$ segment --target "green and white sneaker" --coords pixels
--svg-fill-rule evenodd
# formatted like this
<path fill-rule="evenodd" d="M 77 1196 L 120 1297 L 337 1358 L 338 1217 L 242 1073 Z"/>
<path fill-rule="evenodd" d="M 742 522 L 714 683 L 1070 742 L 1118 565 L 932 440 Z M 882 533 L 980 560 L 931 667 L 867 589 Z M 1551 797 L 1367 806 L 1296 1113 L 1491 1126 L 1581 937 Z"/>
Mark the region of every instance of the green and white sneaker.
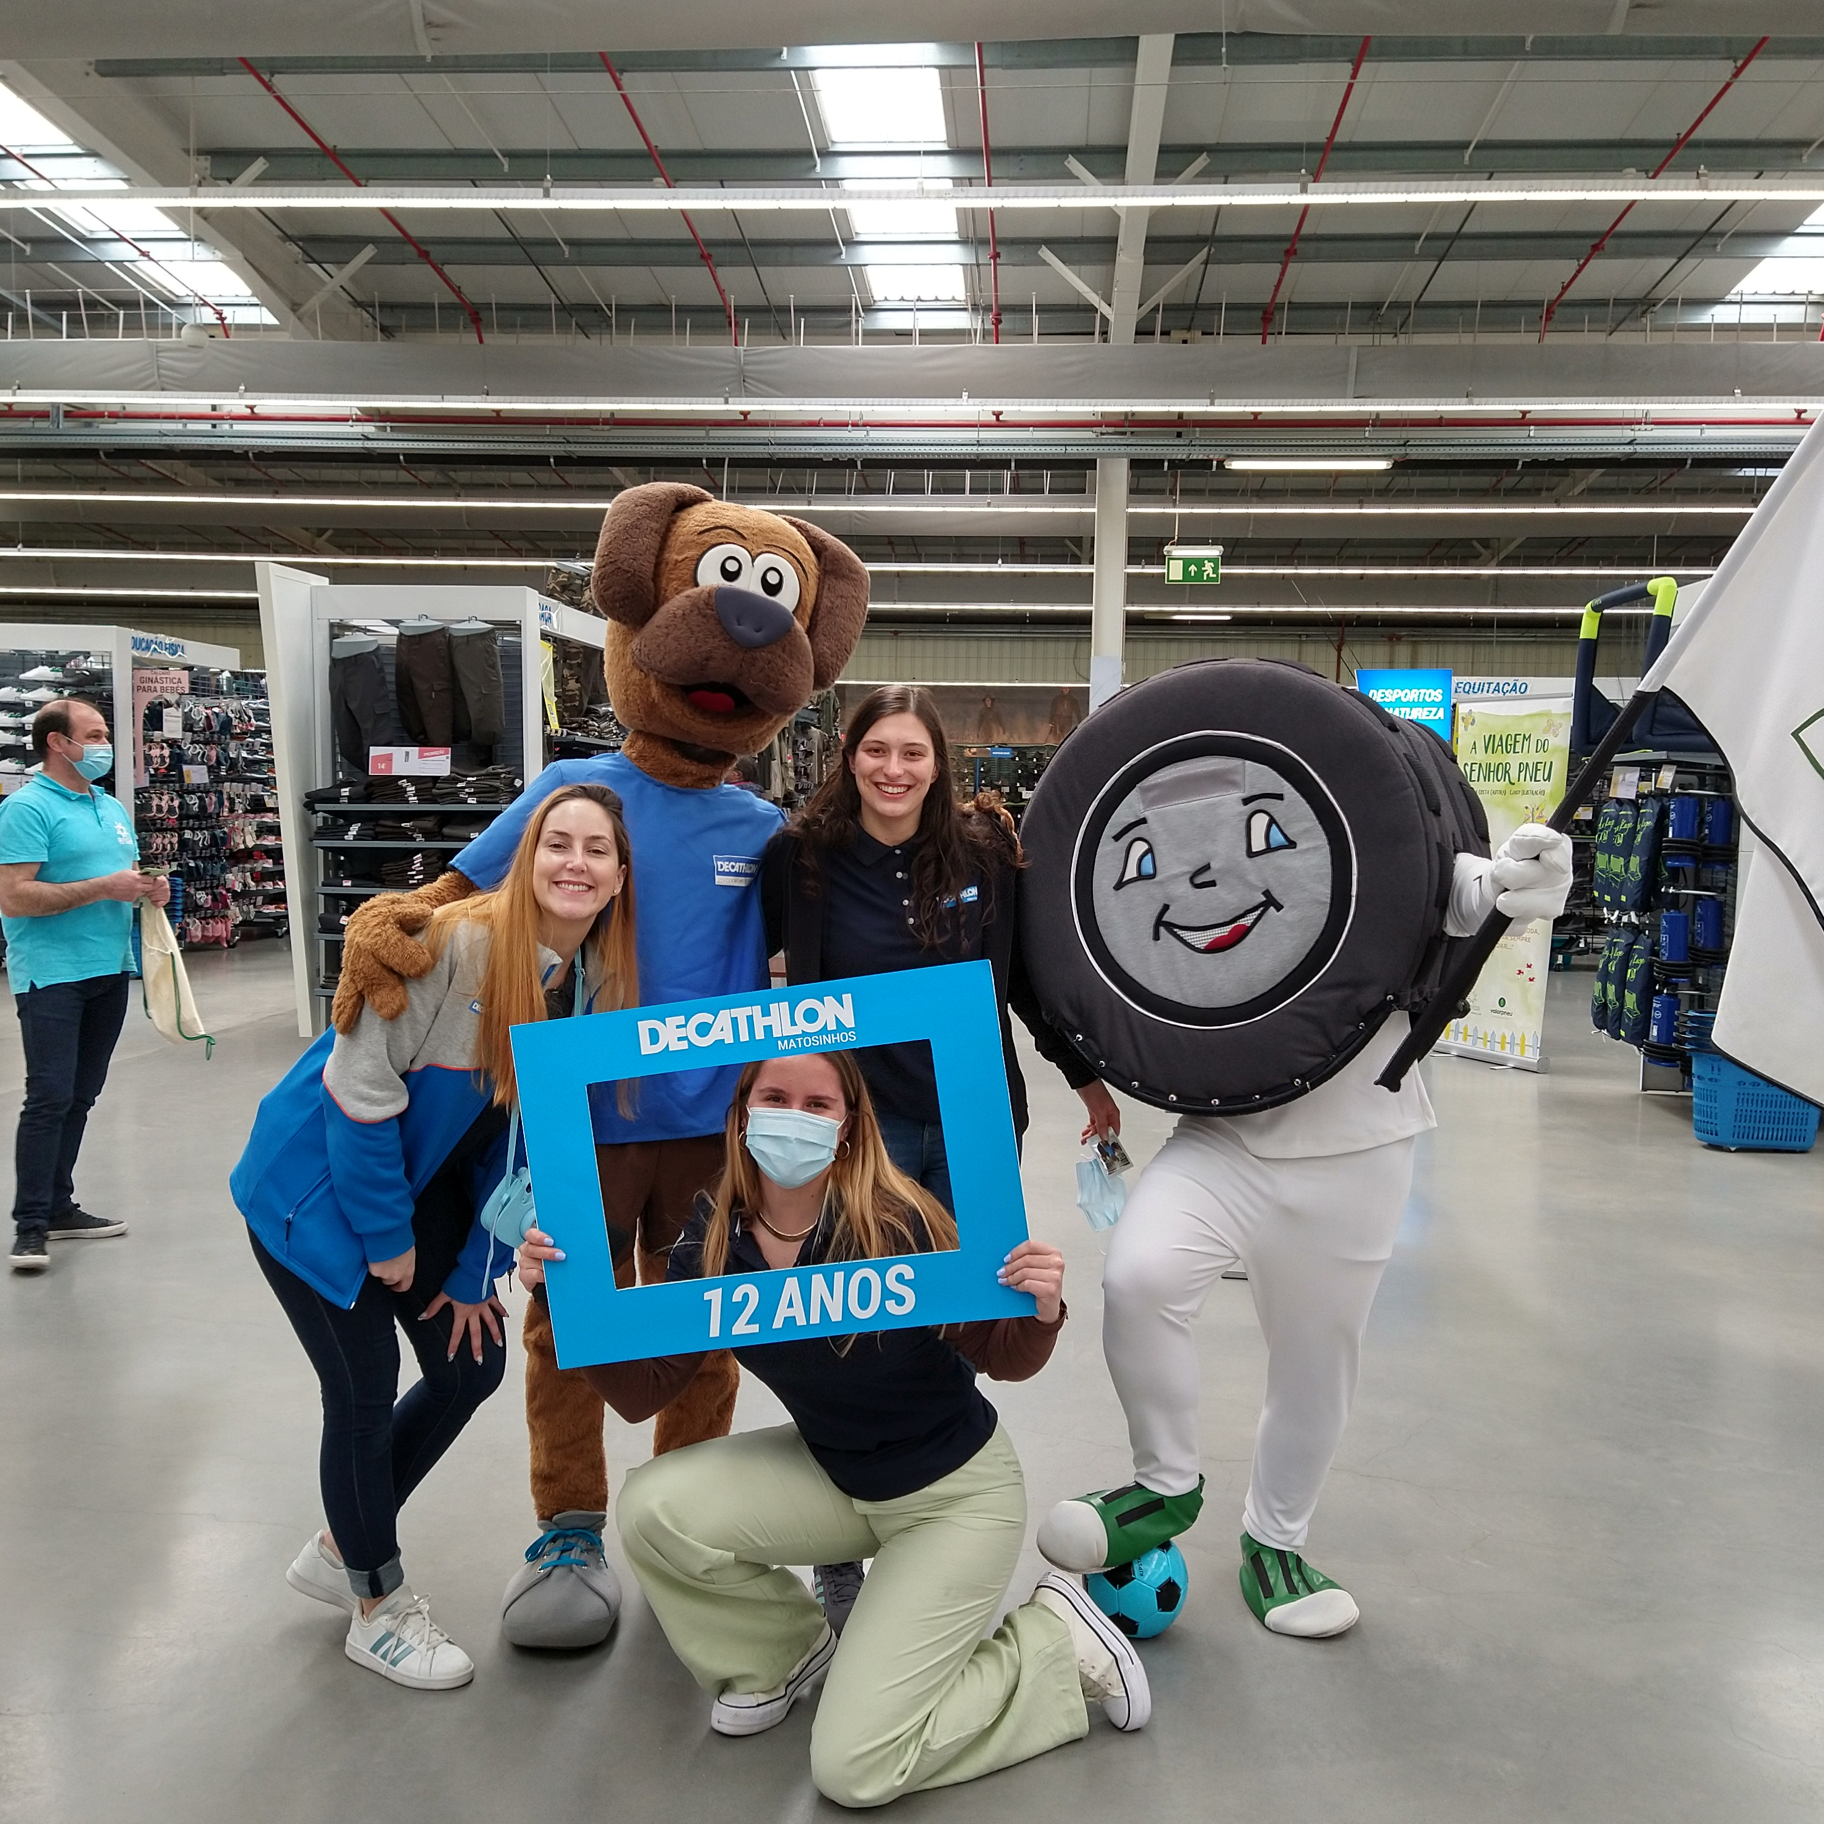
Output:
<path fill-rule="evenodd" d="M 1350 1594 L 1314 1568 L 1296 1551 L 1263 1546 L 1245 1532 L 1241 1536 L 1240 1587 L 1250 1609 L 1271 1632 L 1303 1638 L 1325 1638 L 1341 1634 L 1353 1627 L 1359 1618 L 1359 1608 Z"/>
<path fill-rule="evenodd" d="M 1130 1562 L 1185 1532 L 1197 1520 L 1203 1501 L 1204 1479 L 1200 1477 L 1195 1489 L 1182 1494 L 1166 1496 L 1135 1483 L 1057 1503 L 1038 1530 L 1037 1545 L 1047 1560 L 1059 1568 L 1086 1574 Z"/>

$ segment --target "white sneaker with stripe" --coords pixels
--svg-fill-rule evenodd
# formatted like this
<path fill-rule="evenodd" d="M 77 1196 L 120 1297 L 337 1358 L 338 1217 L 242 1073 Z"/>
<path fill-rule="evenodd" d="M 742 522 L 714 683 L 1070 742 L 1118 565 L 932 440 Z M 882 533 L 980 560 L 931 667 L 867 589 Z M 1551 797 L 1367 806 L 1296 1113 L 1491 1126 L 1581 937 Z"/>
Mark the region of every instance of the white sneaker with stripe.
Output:
<path fill-rule="evenodd" d="M 357 1611 L 352 1615 L 344 1648 L 348 1657 L 394 1683 L 414 1689 L 439 1690 L 464 1686 L 474 1678 L 474 1663 L 431 1618 L 427 1598 L 418 1596 L 402 1585 L 367 1617 Z"/>

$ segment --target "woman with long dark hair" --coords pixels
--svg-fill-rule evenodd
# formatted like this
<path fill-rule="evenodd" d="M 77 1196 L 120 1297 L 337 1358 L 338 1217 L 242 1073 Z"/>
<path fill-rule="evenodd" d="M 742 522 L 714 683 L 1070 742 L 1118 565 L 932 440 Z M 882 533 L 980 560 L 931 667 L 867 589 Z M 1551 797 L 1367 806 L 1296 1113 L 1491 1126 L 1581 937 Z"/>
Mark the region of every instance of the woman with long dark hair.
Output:
<path fill-rule="evenodd" d="M 249 1142 L 229 1182 L 259 1265 L 318 1375 L 324 1411 L 319 1471 L 327 1528 L 313 1533 L 286 1574 L 292 1589 L 347 1613 L 346 1657 L 393 1682 L 420 1690 L 466 1685 L 474 1666 L 405 1583 L 397 1534 L 398 1509 L 501 1382 L 506 1352 L 495 1283 L 515 1259 L 476 1216 L 509 1169 L 510 1114 L 518 1098 L 509 1031 L 516 1024 L 632 1005 L 639 993 L 629 847 L 618 795 L 594 784 L 556 790 L 534 810 L 500 886 L 439 910 L 423 938 L 431 967 L 406 985 L 406 1011 L 391 1021 L 366 1008 L 349 1034 L 325 1033 L 261 1102 Z M 412 1344 L 422 1378 L 398 1399 L 399 1329 Z"/>
<path fill-rule="evenodd" d="M 914 685 L 888 685 L 869 692 L 849 717 L 839 765 L 789 827 L 773 839 L 763 860 L 762 883 L 771 946 L 784 949 L 791 984 L 986 958 L 992 967 L 1000 1012 L 1004 1059 L 1016 1134 L 1029 1124 L 1026 1090 L 1013 1045 L 1009 1008 L 1021 1016 L 1041 1053 L 1083 1098 L 1087 1119 L 1085 1134 L 1119 1132 L 1120 1112 L 1108 1090 L 1043 1016 L 1019 956 L 1017 901 L 1022 858 L 1010 822 L 992 801 L 959 802 L 951 786 L 949 745 L 932 693 Z M 953 1203 L 929 1049 L 921 1044 L 874 1048 L 864 1066 L 887 1149 L 899 1168 L 948 1207 Z"/>
<path fill-rule="evenodd" d="M 940 1328 L 915 1327 L 736 1347 L 736 1359 L 782 1401 L 793 1423 L 710 1440 L 655 1458 L 629 1475 L 617 1509 L 622 1544 L 658 1621 L 687 1670 L 712 1697 L 710 1727 L 727 1736 L 770 1730 L 821 1683 L 825 1687 L 811 1733 L 811 1778 L 826 1797 L 855 1808 L 978 1777 L 1086 1735 L 1093 1703 L 1122 1731 L 1144 1727 L 1152 1702 L 1139 1657 L 1075 1579 L 1051 1571 L 987 1639 L 1025 1542 L 1025 1494 L 1018 1456 L 975 1378 L 1025 1379 L 1045 1365 L 1064 1317 L 1062 1254 L 1031 1239 L 1006 1256 L 1000 1281 L 1035 1298 L 1034 1315 Z M 726 1121 L 724 1172 L 669 1256 L 673 1283 L 841 1262 L 853 1281 L 878 1277 L 864 1262 L 957 1246 L 952 1215 L 890 1162 L 857 1058 L 835 1051 L 748 1063 Z M 676 1397 L 706 1358 L 690 1354 L 580 1369 L 621 1416 L 636 1423 Z M 869 1556 L 875 1564 L 840 1641 L 790 1567 L 812 1558 Z M 536 1229 L 522 1241 L 522 1278 L 535 1288 L 558 1250 Z"/>

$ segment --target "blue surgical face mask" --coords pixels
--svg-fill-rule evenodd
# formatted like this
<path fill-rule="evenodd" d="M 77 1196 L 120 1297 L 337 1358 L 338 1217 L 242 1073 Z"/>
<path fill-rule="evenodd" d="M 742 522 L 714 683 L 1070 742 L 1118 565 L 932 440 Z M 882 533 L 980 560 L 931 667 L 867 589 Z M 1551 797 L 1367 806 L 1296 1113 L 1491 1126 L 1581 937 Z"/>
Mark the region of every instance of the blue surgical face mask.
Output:
<path fill-rule="evenodd" d="M 784 1189 L 796 1189 L 808 1183 L 833 1164 L 842 1124 L 826 1117 L 795 1110 L 769 1107 L 749 1107 L 745 1143 L 756 1165 L 769 1180 Z"/>
<path fill-rule="evenodd" d="M 110 743 L 84 744 L 82 759 L 72 763 L 79 775 L 89 782 L 96 782 L 112 770 L 114 763 L 114 749 Z"/>

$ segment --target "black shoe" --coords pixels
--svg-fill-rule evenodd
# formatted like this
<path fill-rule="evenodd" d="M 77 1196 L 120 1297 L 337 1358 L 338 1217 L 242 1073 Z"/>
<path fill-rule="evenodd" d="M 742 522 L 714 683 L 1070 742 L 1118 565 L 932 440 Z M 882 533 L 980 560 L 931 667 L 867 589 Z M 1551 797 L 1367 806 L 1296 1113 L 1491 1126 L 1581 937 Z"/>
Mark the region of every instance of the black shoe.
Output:
<path fill-rule="evenodd" d="M 127 1224 L 122 1221 L 111 1221 L 88 1213 L 75 1206 L 71 1207 L 53 1217 L 47 1232 L 48 1239 L 55 1240 L 112 1238 L 127 1233 Z"/>
<path fill-rule="evenodd" d="M 11 1268 L 16 1272 L 34 1272 L 46 1270 L 50 1263 L 45 1233 L 39 1230 L 18 1232 L 10 1257 Z"/>
<path fill-rule="evenodd" d="M 827 1623 L 836 1635 L 841 1635 L 865 1579 L 864 1565 L 858 1561 L 839 1564 L 822 1564 L 813 1567 L 814 1592 L 824 1611 Z"/>

